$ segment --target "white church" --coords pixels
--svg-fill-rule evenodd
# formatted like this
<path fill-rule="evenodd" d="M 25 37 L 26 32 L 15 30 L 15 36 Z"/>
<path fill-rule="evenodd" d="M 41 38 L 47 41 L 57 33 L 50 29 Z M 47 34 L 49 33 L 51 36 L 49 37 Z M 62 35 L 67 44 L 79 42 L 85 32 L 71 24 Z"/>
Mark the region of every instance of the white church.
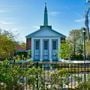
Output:
<path fill-rule="evenodd" d="M 46 4 L 45 3 L 44 18 L 44 23 L 41 27 L 40 25 L 40 29 L 26 36 L 26 44 L 27 50 L 31 50 L 31 58 L 33 61 L 40 62 L 54 62 L 52 61 L 56 62 L 59 61 L 59 57 L 60 58 L 58 54 L 60 49 L 60 45 L 62 40 L 65 39 L 65 35 L 62 34 L 52 29 L 52 26 L 48 25 L 48 13 Z"/>

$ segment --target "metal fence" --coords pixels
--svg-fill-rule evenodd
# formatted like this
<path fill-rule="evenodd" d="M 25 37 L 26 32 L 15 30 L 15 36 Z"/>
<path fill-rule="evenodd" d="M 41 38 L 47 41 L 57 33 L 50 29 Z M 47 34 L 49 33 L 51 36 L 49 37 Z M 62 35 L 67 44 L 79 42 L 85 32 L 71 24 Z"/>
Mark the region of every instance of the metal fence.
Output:
<path fill-rule="evenodd" d="M 42 63 L 35 62 L 37 63 L 33 63 L 29 65 L 29 63 L 27 64 L 21 64 L 20 67 L 21 69 L 22 67 L 23 71 L 27 71 L 27 73 L 23 72 L 26 74 L 21 74 L 19 78 L 16 82 L 18 83 L 17 87 L 15 87 L 15 84 L 12 89 L 10 85 L 8 89 L 7 88 L 4 83 L 0 81 L 0 90 L 86 90 L 90 90 L 90 63 L 66 63 L 58 62 L 60 63 L 55 62 L 51 63 L 45 62 L 40 62 Z M 17 64 L 13 65 L 16 66 L 17 66 Z M 12 67 L 13 69 L 13 66 Z M 7 67 L 6 68 L 7 70 Z"/>

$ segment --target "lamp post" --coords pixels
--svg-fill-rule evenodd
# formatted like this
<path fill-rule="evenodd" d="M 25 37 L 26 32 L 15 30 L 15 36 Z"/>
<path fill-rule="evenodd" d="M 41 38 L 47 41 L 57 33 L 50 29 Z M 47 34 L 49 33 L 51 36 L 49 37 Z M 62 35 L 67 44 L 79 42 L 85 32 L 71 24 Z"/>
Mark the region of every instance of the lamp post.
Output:
<path fill-rule="evenodd" d="M 85 41 L 86 37 L 86 28 L 83 28 L 83 54 L 84 58 L 83 58 L 85 62 L 86 58 L 86 44 L 85 46 L 86 40 Z"/>
<path fill-rule="evenodd" d="M 84 74 L 84 79 L 86 83 L 86 61 L 85 63 L 86 59 L 86 44 L 85 46 L 86 40 L 85 41 L 86 37 L 86 28 L 81 29 L 83 30 L 83 53 L 84 65 L 84 71 L 85 69 Z"/>

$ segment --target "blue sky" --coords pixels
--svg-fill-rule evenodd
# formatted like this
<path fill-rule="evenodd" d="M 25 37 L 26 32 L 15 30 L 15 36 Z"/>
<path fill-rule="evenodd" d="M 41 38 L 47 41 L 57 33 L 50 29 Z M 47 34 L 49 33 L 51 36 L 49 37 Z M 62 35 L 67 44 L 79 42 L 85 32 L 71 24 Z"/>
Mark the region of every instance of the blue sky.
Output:
<path fill-rule="evenodd" d="M 49 25 L 52 25 L 53 29 L 54 29 L 59 32 L 67 36 L 68 36 L 70 30 L 71 31 L 73 29 L 79 29 L 84 26 L 84 18 L 86 6 L 86 0 L 4 0 L 0 0 L 0 28 L 5 29 L 13 33 L 14 33 L 16 40 L 21 41 L 25 41 L 25 36 L 39 29 L 39 26 L 43 24 L 44 7 L 45 1 L 47 2 L 48 13 L 49 21 Z"/>

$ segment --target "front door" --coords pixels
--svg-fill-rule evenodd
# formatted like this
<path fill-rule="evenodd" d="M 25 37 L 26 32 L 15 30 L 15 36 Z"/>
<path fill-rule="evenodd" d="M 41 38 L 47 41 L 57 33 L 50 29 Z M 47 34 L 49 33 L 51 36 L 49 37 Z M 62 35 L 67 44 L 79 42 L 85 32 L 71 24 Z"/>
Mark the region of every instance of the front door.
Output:
<path fill-rule="evenodd" d="M 52 41 L 52 60 L 54 61 L 58 61 L 58 41 L 59 40 L 55 39 L 53 40 Z"/>
<path fill-rule="evenodd" d="M 43 42 L 43 61 L 49 61 L 49 40 L 47 39 L 46 38 Z"/>
<path fill-rule="evenodd" d="M 40 41 L 41 40 L 37 39 L 35 40 L 34 41 L 34 61 L 39 61 L 40 59 Z"/>

